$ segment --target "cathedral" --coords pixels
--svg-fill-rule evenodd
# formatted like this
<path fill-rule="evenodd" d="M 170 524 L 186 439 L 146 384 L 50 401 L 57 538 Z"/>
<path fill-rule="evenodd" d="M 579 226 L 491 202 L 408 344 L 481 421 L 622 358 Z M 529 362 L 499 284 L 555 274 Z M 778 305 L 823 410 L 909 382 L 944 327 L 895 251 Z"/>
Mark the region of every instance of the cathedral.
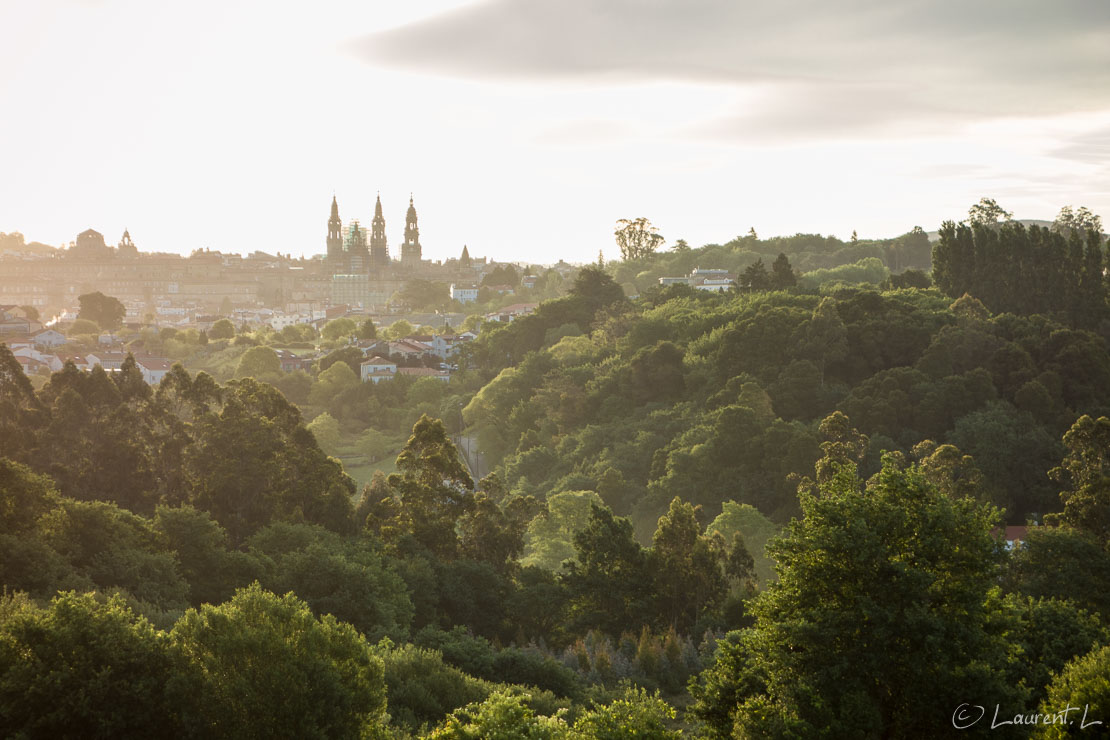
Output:
<path fill-rule="evenodd" d="M 358 275 L 381 274 L 392 268 L 411 272 L 421 266 L 421 248 L 416 210 L 411 196 L 406 218 L 403 242 L 400 249 L 399 260 L 391 261 L 385 233 L 385 221 L 379 194 L 369 232 L 356 219 L 350 222 L 344 235 L 336 198 L 333 196 L 328 227 L 326 260 L 332 275 Z"/>

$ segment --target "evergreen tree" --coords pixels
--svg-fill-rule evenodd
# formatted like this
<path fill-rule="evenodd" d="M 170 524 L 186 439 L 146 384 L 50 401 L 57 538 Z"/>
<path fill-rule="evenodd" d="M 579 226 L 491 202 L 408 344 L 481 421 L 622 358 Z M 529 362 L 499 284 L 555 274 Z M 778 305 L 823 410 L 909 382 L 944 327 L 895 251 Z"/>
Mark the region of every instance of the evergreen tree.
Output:
<path fill-rule="evenodd" d="M 787 257 L 784 253 L 780 253 L 772 264 L 771 283 L 771 288 L 775 290 L 784 290 L 796 286 L 797 282 L 797 277 Z"/>
<path fill-rule="evenodd" d="M 741 281 L 741 286 L 751 291 L 757 291 L 766 290 L 771 287 L 771 278 L 760 258 L 746 268 L 742 274 Z"/>

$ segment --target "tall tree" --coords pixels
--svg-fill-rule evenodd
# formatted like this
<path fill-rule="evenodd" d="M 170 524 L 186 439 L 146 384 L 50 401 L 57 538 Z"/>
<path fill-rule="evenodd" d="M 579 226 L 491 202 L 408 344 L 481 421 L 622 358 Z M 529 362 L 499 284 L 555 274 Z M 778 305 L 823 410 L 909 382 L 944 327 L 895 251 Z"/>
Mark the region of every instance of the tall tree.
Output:
<path fill-rule="evenodd" d="M 773 263 L 770 279 L 772 289 L 777 290 L 785 290 L 796 286 L 797 282 L 797 277 L 787 257 L 784 253 L 780 253 Z"/>
<path fill-rule="evenodd" d="M 1085 234 L 1090 231 L 1101 234 L 1102 228 L 1101 217 L 1093 213 L 1086 207 L 1074 209 L 1070 206 L 1063 206 L 1052 224 L 1052 230 L 1067 236 L 1074 232 Z"/>
<path fill-rule="evenodd" d="M 445 557 L 454 557 L 457 549 L 456 520 L 473 506 L 473 481 L 441 421 L 423 414 L 414 426 L 410 437 L 397 458 L 396 464 L 399 472 L 388 477 L 389 487 L 397 492 L 411 522 L 415 538 L 429 550 Z"/>
<path fill-rule="evenodd" d="M 126 313 L 126 308 L 117 298 L 105 295 L 99 291 L 78 296 L 79 306 L 78 320 L 88 320 L 97 324 L 102 330 L 113 330 L 119 328 Z"/>
<path fill-rule="evenodd" d="M 803 514 L 769 550 L 778 562 L 779 578 L 754 601 L 755 627 L 744 638 L 755 672 L 764 676 L 764 686 L 746 696 L 735 714 L 741 735 L 847 736 L 907 738 L 948 732 L 950 714 L 938 712 L 937 707 L 957 707 L 971 696 L 984 705 L 1015 705 L 1022 696 L 1004 677 L 1005 647 L 991 632 L 987 595 L 997 579 L 1001 555 L 991 531 L 998 523 L 998 511 L 968 499 L 954 500 L 938 492 L 916 469 L 900 470 L 890 459 L 863 491 L 853 466 L 844 466 L 815 493 L 800 491 Z"/>
<path fill-rule="evenodd" d="M 971 224 L 976 225 L 995 225 L 1001 220 L 1007 221 L 1011 219 L 1013 214 L 1005 210 L 993 199 L 984 197 L 978 203 L 971 206 L 968 212 L 968 219 Z"/>
<path fill-rule="evenodd" d="M 698 509 L 676 497 L 671 502 L 668 512 L 659 518 L 650 559 L 650 566 L 655 578 L 655 589 L 658 601 L 658 612 L 665 622 L 682 634 L 689 634 L 704 610 L 717 604 L 724 597 L 726 589 L 721 560 L 723 553 L 715 549 L 713 540 L 703 535 L 697 520 Z"/>
<path fill-rule="evenodd" d="M 632 524 L 626 519 L 615 517 L 610 510 L 593 505 L 588 525 L 575 536 L 576 559 L 564 564 L 563 582 L 567 587 L 570 599 L 570 618 L 574 628 L 580 630 L 597 629 L 614 636 L 651 622 L 650 598 L 652 590 L 651 575 L 646 555 L 634 538 Z"/>
<path fill-rule="evenodd" d="M 588 266 L 579 271 L 571 288 L 570 294 L 584 298 L 591 310 L 595 311 L 599 309 L 625 300 L 624 292 L 611 276 L 598 267 Z"/>
<path fill-rule="evenodd" d="M 742 274 L 740 282 L 742 287 L 752 291 L 766 290 L 772 286 L 772 279 L 763 263 L 761 257 L 747 267 L 746 267 Z"/>
<path fill-rule="evenodd" d="M 627 260 L 640 259 L 651 256 L 664 243 L 665 239 L 651 223 L 647 218 L 643 217 L 631 220 L 623 219 L 617 221 L 614 234 L 623 259 Z"/>
<path fill-rule="evenodd" d="M 1101 416 L 1096 420 L 1084 414 L 1063 437 L 1067 453 L 1060 467 L 1051 470 L 1052 477 L 1067 487 L 1060 495 L 1064 505 L 1063 513 L 1047 515 L 1046 520 L 1052 523 L 1068 525 L 1091 535 L 1106 548 L 1110 549 L 1110 419 Z"/>

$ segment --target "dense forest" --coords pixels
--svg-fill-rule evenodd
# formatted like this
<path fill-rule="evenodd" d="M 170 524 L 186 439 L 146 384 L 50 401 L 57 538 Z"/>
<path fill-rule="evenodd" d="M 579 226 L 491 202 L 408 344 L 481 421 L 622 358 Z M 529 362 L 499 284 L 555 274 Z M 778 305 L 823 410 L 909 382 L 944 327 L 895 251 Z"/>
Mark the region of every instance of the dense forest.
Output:
<path fill-rule="evenodd" d="M 983 222 L 942 227 L 933 250 L 921 229 L 882 243 L 741 239 L 700 249 L 680 248 L 581 270 L 566 294 L 505 325 L 484 325 L 452 382 L 359 383 L 342 341 L 309 377 L 249 364 L 257 339 L 233 329 L 218 353 L 238 348 L 236 371 L 220 379 L 179 365 L 153 390 L 129 360 L 119 372 L 63 370 L 34 385 L 0 344 L 0 733 L 6 736 L 618 737 L 916 737 L 991 730 L 977 715 L 1065 717 L 1035 729 L 1039 736 L 1064 736 L 1085 722 L 1110 720 L 1110 340 L 1104 246 L 1099 234 Z M 336 432 L 399 437 L 395 458 L 361 487 L 325 449 Z M 657 281 L 698 265 L 727 268 L 744 277 L 740 290 L 717 294 Z M 451 439 L 453 432 L 476 440 L 485 467 L 481 480 Z M 1030 526 L 1011 549 L 1002 535 L 1006 524 Z M 1027 737 L 1024 719 L 1001 730 Z"/>

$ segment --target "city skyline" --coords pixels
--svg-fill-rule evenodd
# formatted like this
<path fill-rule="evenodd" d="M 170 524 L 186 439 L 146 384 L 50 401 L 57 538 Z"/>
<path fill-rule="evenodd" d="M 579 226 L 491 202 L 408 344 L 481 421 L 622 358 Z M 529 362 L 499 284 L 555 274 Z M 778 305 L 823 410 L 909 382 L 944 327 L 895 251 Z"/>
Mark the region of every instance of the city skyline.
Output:
<path fill-rule="evenodd" d="M 1052 219 L 1063 205 L 1083 206 L 1110 218 L 1110 8 L 1097 2 L 983 2 L 970 11 L 955 1 L 895 8 L 869 1 L 761 3 L 508 2 L 322 3 L 307 14 L 243 1 L 169 8 L 126 0 L 54 1 L 0 6 L 0 21 L 14 33 L 0 53 L 0 98 L 14 114 L 1 121 L 0 229 L 58 246 L 91 226 L 113 243 L 126 227 L 143 251 L 324 254 L 330 197 L 338 196 L 344 219 L 368 223 L 380 191 L 392 254 L 403 237 L 403 210 L 411 192 L 419 203 L 425 259 L 455 258 L 466 243 L 473 253 L 516 262 L 594 261 L 599 250 L 616 257 L 612 228 L 617 218 L 649 217 L 671 243 L 724 242 L 754 227 L 761 236 L 809 232 L 877 239 L 959 218 L 981 197 L 994 197 L 1018 218 Z"/>

